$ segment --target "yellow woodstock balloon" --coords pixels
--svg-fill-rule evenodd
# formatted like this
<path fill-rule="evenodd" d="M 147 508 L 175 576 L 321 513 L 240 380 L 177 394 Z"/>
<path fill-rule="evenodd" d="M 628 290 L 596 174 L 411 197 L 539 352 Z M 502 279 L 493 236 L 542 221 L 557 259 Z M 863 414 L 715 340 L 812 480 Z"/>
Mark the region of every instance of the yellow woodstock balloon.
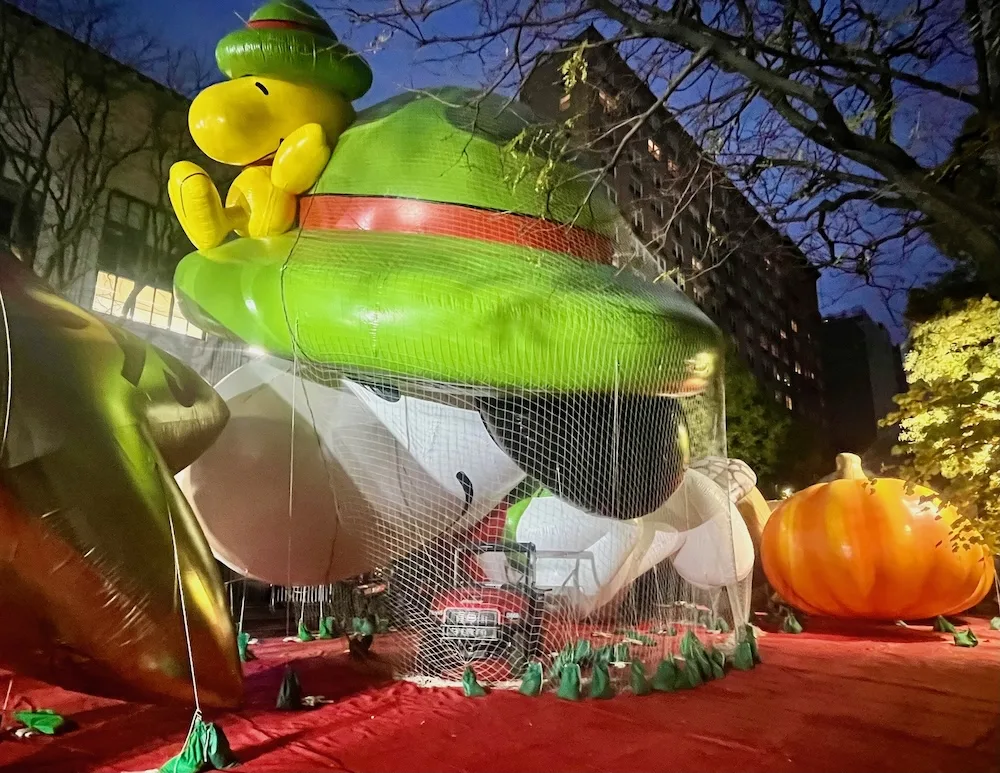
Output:
<path fill-rule="evenodd" d="M 233 628 L 217 566 L 193 513 L 174 482 L 174 475 L 202 454 L 221 432 L 229 415 L 224 402 L 198 375 L 166 353 L 58 297 L 9 254 L 0 252 L 0 417 L 3 430 L 0 457 L 0 666 L 76 691 L 140 701 L 193 703 L 193 691 L 182 607 L 186 609 L 199 694 L 204 705 L 233 706 L 241 701 L 242 679 Z"/>
<path fill-rule="evenodd" d="M 242 236 L 263 237 L 280 234 L 293 227 L 297 212 L 297 197 L 314 186 L 329 159 L 337 139 L 356 117 L 350 101 L 363 95 L 371 85 L 371 70 L 359 56 L 338 42 L 330 27 L 311 7 L 299 0 L 278 0 L 263 6 L 250 17 L 246 28 L 231 33 L 220 41 L 216 53 L 219 66 L 229 79 L 204 90 L 194 100 L 189 111 L 189 127 L 196 145 L 210 158 L 224 164 L 244 167 L 229 189 L 224 205 L 210 176 L 194 162 L 180 161 L 171 168 L 168 191 L 175 213 L 192 243 L 201 251 L 219 245 L 232 230 Z"/>

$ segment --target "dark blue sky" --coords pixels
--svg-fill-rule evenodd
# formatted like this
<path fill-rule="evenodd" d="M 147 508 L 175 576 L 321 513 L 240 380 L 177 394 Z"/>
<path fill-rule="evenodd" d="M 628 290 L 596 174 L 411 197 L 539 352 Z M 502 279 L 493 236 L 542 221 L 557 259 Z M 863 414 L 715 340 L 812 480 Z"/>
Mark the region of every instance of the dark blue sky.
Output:
<path fill-rule="evenodd" d="M 338 35 L 347 43 L 364 54 L 375 74 L 372 90 L 356 105 L 361 108 L 374 104 L 407 88 L 449 84 L 475 86 L 481 83 L 482 73 L 468 62 L 453 62 L 446 66 L 421 64 L 411 42 L 398 36 L 379 44 L 376 50 L 370 50 L 380 31 L 373 28 L 350 28 L 345 19 L 330 18 L 331 24 Z M 194 46 L 206 53 L 205 61 L 214 64 L 214 45 L 224 35 L 241 24 L 263 0 L 174 0 L 154 3 L 147 0 L 125 0 L 126 4 L 134 7 L 137 15 L 172 44 Z M 904 337 L 900 322 L 905 303 L 905 294 L 896 292 L 888 301 L 881 291 L 861 286 L 854 277 L 834 272 L 826 274 L 819 284 L 821 309 L 825 315 L 863 306 L 873 318 L 888 326 L 897 341 Z M 940 263 L 932 253 L 922 256 L 907 256 L 906 265 L 892 281 L 901 287 L 912 285 L 914 279 Z"/>

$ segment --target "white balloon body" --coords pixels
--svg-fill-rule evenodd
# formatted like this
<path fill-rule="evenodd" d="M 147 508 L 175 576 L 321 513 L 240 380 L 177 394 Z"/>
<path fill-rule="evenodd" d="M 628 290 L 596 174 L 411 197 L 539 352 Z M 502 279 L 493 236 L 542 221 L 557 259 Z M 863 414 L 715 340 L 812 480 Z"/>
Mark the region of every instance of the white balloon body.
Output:
<path fill-rule="evenodd" d="M 665 504 L 649 515 L 626 521 L 617 521 L 588 513 L 554 496 L 533 497 L 518 519 L 514 534 L 517 541 L 533 543 L 536 549 L 536 584 L 561 598 L 559 602 L 583 618 L 605 606 L 643 574 L 669 558 L 680 576 L 699 588 L 720 588 L 731 586 L 751 576 L 755 554 L 748 529 L 726 490 L 702 473 L 688 469 L 681 484 Z M 502 581 L 494 566 L 481 561 L 483 570 L 494 581 Z"/>
<path fill-rule="evenodd" d="M 199 459 L 176 478 L 194 509 L 217 558 L 237 572 L 268 583 L 286 585 L 320 585 L 355 576 L 415 550 L 445 532 L 457 532 L 479 522 L 525 476 L 493 441 L 476 411 L 404 395 L 392 400 L 346 378 L 327 386 L 295 376 L 292 363 L 265 357 L 250 362 L 222 380 L 215 389 L 226 401 L 232 416 L 217 442 Z"/>

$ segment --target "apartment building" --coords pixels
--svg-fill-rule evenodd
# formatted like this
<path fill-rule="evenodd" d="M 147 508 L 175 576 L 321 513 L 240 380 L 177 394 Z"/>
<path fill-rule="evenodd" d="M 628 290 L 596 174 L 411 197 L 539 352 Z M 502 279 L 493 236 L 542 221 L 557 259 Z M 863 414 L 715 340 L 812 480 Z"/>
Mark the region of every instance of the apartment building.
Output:
<path fill-rule="evenodd" d="M 198 154 L 186 131 L 188 99 L 10 3 L 0 0 L 0 221 L 0 247 L 11 249 L 72 302 L 105 316 L 192 365 L 212 384 L 247 360 L 244 347 L 209 336 L 186 320 L 172 296 L 172 276 L 178 260 L 192 249 L 175 220 L 165 192 L 168 167 L 179 158 L 192 158 L 218 174 L 224 173 Z"/>
<path fill-rule="evenodd" d="M 802 419 L 816 424 L 826 413 L 820 345 L 821 318 L 817 295 L 818 270 L 810 266 L 791 240 L 768 224 L 665 107 L 655 108 L 642 127 L 624 142 L 633 125 L 627 119 L 654 109 L 657 97 L 614 49 L 607 44 L 585 49 L 588 76 L 567 94 L 561 67 L 570 54 L 561 52 L 542 57 L 521 86 L 519 97 L 541 117 L 558 122 L 574 117 L 572 131 L 600 169 L 606 169 L 610 192 L 649 251 L 649 261 L 638 269 L 649 278 L 667 274 L 729 335 L 741 357 L 774 399 Z M 591 27 L 577 41 L 599 44 L 605 39 Z"/>
<path fill-rule="evenodd" d="M 908 390 L 900 348 L 894 345 L 887 329 L 875 321 L 862 309 L 854 309 L 824 320 L 822 331 L 822 349 L 827 377 L 827 399 L 830 418 L 830 438 L 837 450 L 864 454 L 878 439 L 883 446 L 896 439 L 898 427 L 880 428 L 878 422 L 898 408 L 892 397 Z"/>

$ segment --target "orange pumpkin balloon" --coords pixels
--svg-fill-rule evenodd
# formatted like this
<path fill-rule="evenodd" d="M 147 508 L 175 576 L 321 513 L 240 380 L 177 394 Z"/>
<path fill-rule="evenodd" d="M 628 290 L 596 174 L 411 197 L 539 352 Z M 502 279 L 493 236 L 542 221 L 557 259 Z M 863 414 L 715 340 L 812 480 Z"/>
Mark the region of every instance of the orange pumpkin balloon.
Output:
<path fill-rule="evenodd" d="M 919 485 L 909 494 L 903 481 L 886 477 L 870 482 L 862 472 L 858 456 L 842 453 L 838 458 L 839 479 L 814 485 L 785 500 L 772 514 L 763 531 L 761 549 L 763 568 L 772 587 L 790 604 L 806 612 L 837 617 L 888 620 L 929 618 L 963 611 L 983 600 L 995 577 L 992 557 L 980 546 L 953 550 L 949 532 L 958 515 L 954 509 L 921 499 L 936 494 Z"/>

